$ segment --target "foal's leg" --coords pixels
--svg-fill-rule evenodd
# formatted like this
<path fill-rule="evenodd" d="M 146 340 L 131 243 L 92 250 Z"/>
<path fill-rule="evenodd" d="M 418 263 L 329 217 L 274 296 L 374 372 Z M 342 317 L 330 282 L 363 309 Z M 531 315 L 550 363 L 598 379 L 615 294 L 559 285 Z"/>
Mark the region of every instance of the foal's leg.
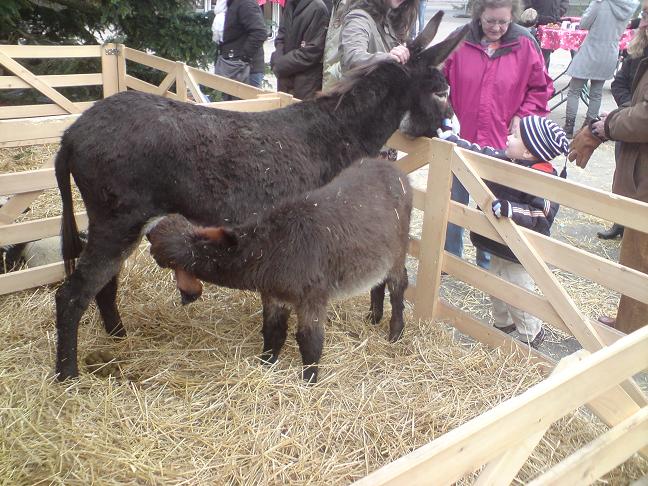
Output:
<path fill-rule="evenodd" d="M 101 293 L 99 299 L 104 309 L 101 314 L 113 312 L 112 316 L 117 315 L 114 303 L 110 305 L 109 300 L 115 295 L 116 283 L 112 285 L 111 280 L 115 279 L 120 270 L 123 261 L 131 251 L 139 236 L 138 231 L 123 231 L 119 226 L 107 225 L 104 231 L 90 229 L 89 240 L 77 262 L 75 271 L 66 279 L 56 293 L 57 323 L 57 348 L 56 369 L 59 381 L 78 376 L 77 353 L 78 324 L 90 301 Z M 119 243 L 112 241 L 109 235 L 122 235 Z M 110 323 L 114 326 L 115 320 Z"/>
<path fill-rule="evenodd" d="M 381 320 L 383 316 L 384 308 L 384 298 L 385 292 L 386 282 L 383 282 L 371 289 L 371 300 L 369 314 L 367 317 L 372 324 L 378 324 Z"/>
<path fill-rule="evenodd" d="M 326 313 L 327 303 L 327 299 L 310 299 L 306 298 L 296 309 L 298 318 L 298 329 L 296 336 L 302 358 L 302 362 L 304 367 L 302 376 L 305 381 L 311 383 L 316 383 L 318 376 L 318 363 L 321 358 L 324 340 L 324 326 L 327 318 Z"/>
<path fill-rule="evenodd" d="M 272 364 L 276 362 L 287 337 L 288 321 L 291 310 L 287 305 L 267 295 L 262 293 L 261 297 L 263 306 L 263 326 L 262 331 L 264 342 L 261 358 L 265 363 Z"/>
<path fill-rule="evenodd" d="M 390 294 L 390 301 L 392 309 L 392 313 L 390 323 L 389 342 L 395 342 L 400 338 L 404 327 L 404 294 L 408 285 L 407 268 L 403 265 L 395 268 L 389 275 L 387 282 Z"/>

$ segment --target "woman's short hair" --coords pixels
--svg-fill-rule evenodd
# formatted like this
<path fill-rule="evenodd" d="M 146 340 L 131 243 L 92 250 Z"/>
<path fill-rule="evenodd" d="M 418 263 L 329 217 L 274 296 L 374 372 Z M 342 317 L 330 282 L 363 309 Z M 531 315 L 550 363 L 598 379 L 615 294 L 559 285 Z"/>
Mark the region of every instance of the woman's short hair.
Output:
<path fill-rule="evenodd" d="M 475 0 L 472 9 L 472 17 L 474 20 L 478 20 L 487 8 L 494 9 L 505 7 L 511 8 L 511 13 L 513 22 L 519 18 L 520 3 L 519 0 Z"/>

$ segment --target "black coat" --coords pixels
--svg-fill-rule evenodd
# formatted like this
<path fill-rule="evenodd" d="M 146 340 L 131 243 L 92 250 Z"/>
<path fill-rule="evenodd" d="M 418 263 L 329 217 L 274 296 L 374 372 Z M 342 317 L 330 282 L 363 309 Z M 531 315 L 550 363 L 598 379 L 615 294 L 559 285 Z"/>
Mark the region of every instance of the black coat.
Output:
<path fill-rule="evenodd" d="M 250 62 L 260 50 L 267 36 L 265 21 L 256 0 L 228 0 L 228 5 L 223 32 L 223 41 L 219 46 L 219 55 L 235 59 L 240 59 L 246 62 Z"/>
<path fill-rule="evenodd" d="M 560 19 L 565 15 L 569 6 L 569 0 L 525 0 L 524 3 L 525 8 L 532 8 L 536 10 L 538 14 L 537 23 L 539 25 L 544 25 L 550 23 L 560 23 Z"/>
<path fill-rule="evenodd" d="M 322 0 L 288 0 L 281 19 L 278 35 L 275 40 L 275 51 L 272 55 L 271 65 L 278 81 L 278 90 L 289 93 L 300 99 L 310 99 L 322 86 L 322 61 L 329 17 L 328 9 Z"/>
<path fill-rule="evenodd" d="M 617 72 L 611 84 L 611 88 L 612 94 L 618 106 L 629 105 L 632 99 L 632 87 L 633 81 L 640 63 L 644 58 L 648 57 L 648 46 L 644 51 L 642 56 L 637 58 L 625 57 L 621 67 Z"/>

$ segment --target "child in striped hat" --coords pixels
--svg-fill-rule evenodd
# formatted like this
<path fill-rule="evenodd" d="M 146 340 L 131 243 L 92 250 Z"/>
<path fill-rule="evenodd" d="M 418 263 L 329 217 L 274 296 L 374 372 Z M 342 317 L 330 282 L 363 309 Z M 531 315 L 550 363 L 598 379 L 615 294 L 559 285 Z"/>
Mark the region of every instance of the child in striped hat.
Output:
<path fill-rule="evenodd" d="M 563 129 L 556 123 L 544 117 L 533 115 L 522 118 L 518 127 L 509 135 L 506 148 L 498 150 L 491 147 L 481 147 L 460 138 L 452 131 L 448 122 L 447 129 L 438 129 L 438 137 L 457 144 L 458 146 L 550 174 L 558 175 L 550 161 L 561 155 L 567 156 L 569 143 Z M 492 204 L 491 210 L 497 218 L 504 217 L 512 218 L 517 224 L 549 236 L 552 223 L 559 208 L 559 204 L 499 184 L 486 182 L 496 198 Z M 494 323 L 496 328 L 506 333 L 518 332 L 520 340 L 536 348 L 544 341 L 544 331 L 541 320 L 491 295 Z M 507 246 L 471 231 L 470 237 L 474 246 L 491 254 L 490 271 L 500 277 L 529 290 L 534 291 L 534 281 Z M 566 172 L 564 168 L 561 177 L 566 177 Z"/>

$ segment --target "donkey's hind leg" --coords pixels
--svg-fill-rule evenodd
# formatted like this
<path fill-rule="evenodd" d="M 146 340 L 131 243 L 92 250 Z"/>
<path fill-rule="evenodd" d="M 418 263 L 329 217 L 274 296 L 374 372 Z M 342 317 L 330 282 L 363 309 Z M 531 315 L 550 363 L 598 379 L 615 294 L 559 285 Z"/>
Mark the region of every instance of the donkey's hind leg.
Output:
<path fill-rule="evenodd" d="M 93 298 L 102 292 L 100 299 L 105 310 L 110 307 L 105 303 L 112 295 L 116 286 L 112 287 L 110 282 L 119 273 L 123 260 L 128 254 L 139 237 L 138 232 L 128 231 L 117 231 L 110 234 L 119 234 L 123 236 L 118 245 L 105 235 L 91 229 L 88 242 L 77 262 L 76 269 L 64 282 L 56 293 L 57 325 L 57 346 L 56 371 L 60 380 L 78 376 L 77 353 L 78 327 L 79 321 Z"/>
<path fill-rule="evenodd" d="M 262 359 L 265 363 L 272 364 L 276 362 L 287 337 L 288 321 L 291 310 L 287 305 L 265 294 L 262 294 L 263 314 L 263 325 L 262 332 L 264 341 Z"/>
<path fill-rule="evenodd" d="M 126 331 L 123 326 L 116 302 L 119 274 L 118 272 L 97 294 L 95 298 L 106 331 L 108 335 L 121 338 L 126 337 Z"/>
<path fill-rule="evenodd" d="M 390 322 L 389 341 L 394 342 L 398 340 L 402 334 L 404 326 L 404 295 L 408 285 L 408 279 L 406 267 L 403 265 L 394 268 L 387 279 L 387 283 L 390 294 L 390 300 L 392 311 Z"/>
<path fill-rule="evenodd" d="M 372 288 L 370 293 L 371 297 L 370 309 L 367 318 L 373 325 L 378 324 L 381 320 L 383 316 L 384 310 L 384 298 L 385 292 L 386 282 L 383 282 Z"/>
<path fill-rule="evenodd" d="M 327 299 L 319 297 L 305 297 L 296 309 L 298 320 L 298 328 L 296 336 L 302 358 L 303 370 L 302 376 L 305 381 L 312 384 L 317 382 L 318 374 L 318 364 L 322 354 L 324 339 L 324 328 L 327 318 L 326 312 L 327 304 Z"/>

